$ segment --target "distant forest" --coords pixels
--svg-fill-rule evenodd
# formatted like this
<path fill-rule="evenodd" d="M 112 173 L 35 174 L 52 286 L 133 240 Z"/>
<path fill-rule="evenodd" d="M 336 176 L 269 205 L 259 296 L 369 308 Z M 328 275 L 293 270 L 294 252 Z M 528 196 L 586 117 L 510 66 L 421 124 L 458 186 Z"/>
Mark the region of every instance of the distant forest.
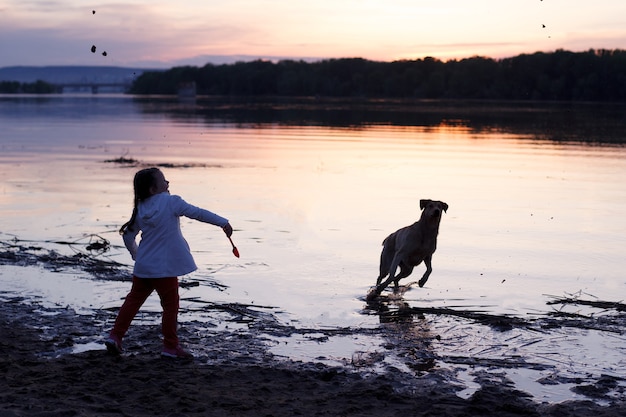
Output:
<path fill-rule="evenodd" d="M 460 60 L 442 61 L 429 57 L 423 59 L 380 62 L 356 58 L 334 59 L 311 62 L 288 60 L 273 62 L 261 60 L 231 64 L 177 67 L 164 71 L 145 72 L 134 81 L 130 93 L 142 95 L 154 94 L 177 95 L 184 87 L 195 86 L 197 95 L 252 96 L 300 96 L 388 98 L 453 99 L 534 100 L 626 102 L 626 50 L 602 50 L 579 52 L 560 50 L 549 53 L 538 52 L 499 60 L 478 56 Z"/>
<path fill-rule="evenodd" d="M 55 86 L 46 82 L 40 80 L 32 83 L 22 83 L 15 81 L 0 81 L 0 93 L 5 94 L 46 94 L 55 93 L 57 90 Z"/>

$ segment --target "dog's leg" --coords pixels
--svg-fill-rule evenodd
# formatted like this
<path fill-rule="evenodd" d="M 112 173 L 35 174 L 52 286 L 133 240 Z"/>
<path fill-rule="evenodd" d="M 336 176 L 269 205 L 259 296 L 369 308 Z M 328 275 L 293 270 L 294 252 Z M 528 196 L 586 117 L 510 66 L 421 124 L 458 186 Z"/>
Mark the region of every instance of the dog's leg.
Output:
<path fill-rule="evenodd" d="M 383 253 L 381 254 L 381 258 L 379 271 L 379 275 L 377 279 L 376 286 L 380 285 L 381 281 L 389 274 L 389 262 L 386 258 L 385 249 L 383 249 Z"/>
<path fill-rule="evenodd" d="M 400 257 L 396 254 L 393 259 L 390 266 L 389 271 L 389 277 L 382 283 L 377 285 L 375 291 L 374 290 L 375 295 L 379 295 L 389 284 L 395 280 L 396 271 L 400 263 Z"/>
<path fill-rule="evenodd" d="M 427 269 L 422 277 L 419 281 L 418 283 L 419 287 L 423 287 L 424 285 L 427 281 L 432 271 L 432 265 L 431 263 L 432 259 L 432 255 L 428 255 L 424 260 L 425 265 Z"/>
<path fill-rule="evenodd" d="M 383 267 L 382 262 L 381 263 L 380 272 L 376 282 L 377 287 L 381 282 L 388 274 L 388 269 L 384 269 L 389 267 L 385 265 L 385 267 Z"/>
<path fill-rule="evenodd" d="M 396 290 L 399 286 L 399 280 L 403 278 L 408 277 L 412 272 L 414 268 L 414 266 L 409 265 L 401 261 L 400 266 L 400 270 L 399 274 L 395 276 L 394 283 Z"/>
<path fill-rule="evenodd" d="M 381 281 L 388 275 L 391 274 L 390 267 L 394 257 L 395 249 L 395 234 L 392 234 L 385 238 L 382 244 L 383 248 L 381 252 L 380 260 L 379 275 L 377 279 L 376 286 L 380 285 Z"/>

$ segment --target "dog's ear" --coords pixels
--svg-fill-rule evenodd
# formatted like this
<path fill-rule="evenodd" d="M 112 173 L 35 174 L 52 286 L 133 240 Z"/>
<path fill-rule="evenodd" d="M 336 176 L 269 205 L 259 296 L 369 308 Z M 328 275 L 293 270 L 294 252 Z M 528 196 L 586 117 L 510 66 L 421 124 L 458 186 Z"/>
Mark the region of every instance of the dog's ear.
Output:
<path fill-rule="evenodd" d="M 442 206 L 444 212 L 447 212 L 448 206 L 448 204 L 444 202 L 441 202 Z"/>
<path fill-rule="evenodd" d="M 427 199 L 424 199 L 420 200 L 420 209 L 423 210 L 430 201 L 431 203 L 431 200 Z"/>

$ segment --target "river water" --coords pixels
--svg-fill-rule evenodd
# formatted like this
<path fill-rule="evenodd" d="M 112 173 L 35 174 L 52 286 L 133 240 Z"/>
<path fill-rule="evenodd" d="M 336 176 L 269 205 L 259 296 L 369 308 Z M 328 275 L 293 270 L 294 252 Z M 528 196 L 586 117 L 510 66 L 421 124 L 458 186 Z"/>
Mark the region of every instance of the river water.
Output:
<path fill-rule="evenodd" d="M 183 219 L 182 226 L 199 268 L 184 280 L 219 283 L 183 289 L 181 297 L 272 307 L 278 319 L 310 328 L 377 327 L 378 316 L 364 313 L 364 296 L 375 282 L 382 240 L 391 232 L 419 219 L 419 199 L 443 200 L 450 206 L 441 223 L 438 248 L 433 258 L 433 272 L 425 288 L 412 287 L 402 296 L 407 305 L 459 308 L 526 317 L 552 312 L 551 297 L 579 297 L 593 300 L 622 301 L 626 295 L 626 216 L 626 133 L 623 106 L 416 102 L 239 102 L 205 98 L 190 103 L 162 97 L 146 99 L 117 95 L 61 95 L 48 97 L 0 96 L 0 239 L 40 242 L 81 241 L 94 234 L 106 238 L 113 244 L 106 258 L 129 266 L 133 264 L 116 231 L 128 218 L 132 208 L 132 176 L 139 167 L 111 162 L 122 157 L 147 165 L 160 165 L 170 183 L 170 192 L 230 219 L 241 258 L 232 256 L 230 244 L 219 228 Z M 118 307 L 129 286 L 127 282 L 91 280 L 77 272 L 53 276 L 37 270 L 0 266 L 0 291 L 16 291 L 78 309 Z M 376 350 L 378 341 L 357 339 L 338 347 L 314 345 L 328 357 L 347 355 L 354 349 Z M 600 345 L 619 356 L 611 356 L 602 368 L 623 366 L 624 335 L 589 346 L 587 356 Z M 284 350 L 278 343 L 275 353 L 303 360 L 320 355 L 292 340 Z M 446 335 L 452 325 L 444 319 L 432 323 L 429 331 Z M 467 350 L 466 341 L 438 347 L 444 350 Z M 424 268 L 419 265 L 405 283 L 418 280 Z M 159 312 L 158 300 L 152 297 L 146 307 Z M 570 306 L 568 312 L 587 313 L 582 306 Z M 482 342 L 472 339 L 473 349 Z"/>

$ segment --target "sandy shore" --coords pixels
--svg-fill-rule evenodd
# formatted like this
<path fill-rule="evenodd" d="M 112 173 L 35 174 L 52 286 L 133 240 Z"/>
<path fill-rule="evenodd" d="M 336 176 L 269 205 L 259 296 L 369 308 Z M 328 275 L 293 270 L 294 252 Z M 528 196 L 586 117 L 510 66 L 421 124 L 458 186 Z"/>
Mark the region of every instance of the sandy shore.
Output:
<path fill-rule="evenodd" d="M 80 353 L 69 353 L 76 341 L 86 334 L 93 334 L 98 317 L 79 315 L 68 309 L 51 311 L 21 299 L 8 297 L 0 305 L 0 366 L 3 377 L 0 382 L 0 416 L 92 416 L 111 415 L 134 416 L 321 416 L 422 416 L 621 416 L 626 415 L 626 403 L 620 402 L 604 407 L 588 401 L 570 402 L 549 405 L 533 402 L 528 395 L 504 384 L 485 381 L 471 397 L 463 399 L 455 394 L 456 388 L 434 378 L 426 377 L 411 392 L 396 389 L 397 383 L 393 375 L 362 375 L 341 368 L 324 366 L 320 364 L 270 360 L 253 363 L 242 361 L 218 361 L 214 363 L 199 358 L 192 361 L 162 360 L 158 355 L 158 339 L 153 336 L 159 330 L 153 326 L 137 326 L 138 338 L 151 341 L 120 357 L 108 356 L 104 350 L 93 350 Z"/>

